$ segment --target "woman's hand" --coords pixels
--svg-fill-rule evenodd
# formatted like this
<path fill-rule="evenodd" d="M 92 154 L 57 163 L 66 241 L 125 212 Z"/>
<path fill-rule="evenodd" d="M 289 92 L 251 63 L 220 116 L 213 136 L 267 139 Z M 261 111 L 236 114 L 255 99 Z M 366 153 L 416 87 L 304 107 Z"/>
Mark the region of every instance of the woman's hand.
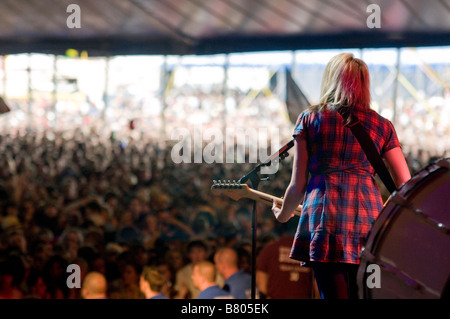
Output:
<path fill-rule="evenodd" d="M 280 218 L 282 210 L 281 207 L 282 207 L 282 203 L 277 202 L 279 201 L 273 200 L 272 211 L 275 217 L 278 221 L 283 223 L 290 219 L 290 217 L 286 220 Z"/>
<path fill-rule="evenodd" d="M 285 218 L 287 217 L 283 216 L 288 214 L 284 213 L 282 215 L 282 203 L 278 202 L 277 200 L 273 200 L 272 211 L 277 221 L 284 223 L 286 222 L 296 214 L 293 213 L 288 215 L 287 219 Z"/>

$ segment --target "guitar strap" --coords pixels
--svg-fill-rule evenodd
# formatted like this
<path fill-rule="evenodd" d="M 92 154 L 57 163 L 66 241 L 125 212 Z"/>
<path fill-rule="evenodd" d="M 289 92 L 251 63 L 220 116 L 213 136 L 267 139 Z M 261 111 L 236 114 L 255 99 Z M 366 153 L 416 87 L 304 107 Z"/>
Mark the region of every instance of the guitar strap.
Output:
<path fill-rule="evenodd" d="M 373 141 L 370 136 L 364 128 L 359 120 L 355 115 L 345 112 L 347 108 L 342 107 L 338 109 L 339 114 L 343 117 L 346 123 L 345 126 L 349 127 L 353 134 L 360 144 L 368 159 L 371 164 L 375 170 L 390 193 L 393 193 L 396 189 L 395 184 L 381 156 L 378 152 Z M 348 122 L 348 117 L 351 116 L 350 122 Z"/>

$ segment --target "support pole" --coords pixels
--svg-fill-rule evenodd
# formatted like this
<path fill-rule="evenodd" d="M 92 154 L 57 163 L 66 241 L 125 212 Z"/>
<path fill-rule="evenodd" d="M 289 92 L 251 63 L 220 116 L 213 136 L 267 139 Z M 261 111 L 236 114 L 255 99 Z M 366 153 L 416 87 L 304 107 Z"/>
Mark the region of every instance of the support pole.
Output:
<path fill-rule="evenodd" d="M 57 77 L 57 67 L 58 57 L 55 53 L 54 57 L 53 70 L 53 74 L 52 78 L 53 82 L 52 101 L 52 110 L 54 114 L 54 115 L 52 126 L 54 130 L 56 128 L 57 118 L 57 109 L 56 111 L 57 97 L 58 88 Z"/>
<path fill-rule="evenodd" d="M 401 54 L 401 49 L 397 47 L 397 54 L 396 69 L 396 73 L 394 89 L 393 98 L 393 111 L 392 122 L 395 127 L 396 124 L 397 110 L 397 106 L 398 90 L 399 82 Z"/>
<path fill-rule="evenodd" d="M 169 92 L 169 88 L 168 87 L 170 80 L 170 76 L 168 71 L 167 56 L 168 55 L 164 55 L 164 60 L 161 69 L 160 83 L 161 101 L 162 105 L 161 110 L 161 133 L 163 137 L 164 135 L 164 140 L 166 137 L 166 121 L 165 114 L 167 107 L 167 96 Z M 174 70 L 171 71 L 174 72 Z"/>
<path fill-rule="evenodd" d="M 108 98 L 109 90 L 109 75 L 110 61 L 110 57 L 106 57 L 105 60 L 104 87 L 103 98 L 104 106 L 101 114 L 103 126 L 105 126 L 106 114 L 107 109 L 109 104 L 109 96 Z"/>
<path fill-rule="evenodd" d="M 7 85 L 7 81 L 6 64 L 6 56 L 3 56 L 2 59 L 2 63 L 3 79 L 2 78 L 3 84 L 3 90 L 2 95 L 5 100 L 7 96 L 7 88 L 6 90 Z"/>
<path fill-rule="evenodd" d="M 27 115 L 27 131 L 31 130 L 32 116 L 32 110 L 33 98 L 32 85 L 31 66 L 32 56 L 30 52 L 28 55 L 28 65 L 26 70 L 28 79 L 27 86 L 27 100 L 28 104 Z"/>
<path fill-rule="evenodd" d="M 224 68 L 224 76 L 222 89 L 223 97 L 224 98 L 223 103 L 223 130 L 224 134 L 226 134 L 227 121 L 227 117 L 228 115 L 226 102 L 228 94 L 228 86 L 229 60 L 229 56 L 230 55 L 226 54 Z"/>

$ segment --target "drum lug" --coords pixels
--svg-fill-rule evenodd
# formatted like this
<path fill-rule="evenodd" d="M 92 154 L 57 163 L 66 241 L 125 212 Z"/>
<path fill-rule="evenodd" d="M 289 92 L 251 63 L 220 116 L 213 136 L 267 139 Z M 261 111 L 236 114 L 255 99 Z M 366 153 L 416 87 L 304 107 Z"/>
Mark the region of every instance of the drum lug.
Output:
<path fill-rule="evenodd" d="M 361 249 L 360 258 L 363 259 L 364 259 L 371 263 L 377 263 L 378 261 L 376 257 L 369 251 L 364 247 Z"/>
<path fill-rule="evenodd" d="M 445 168 L 450 169 L 450 161 L 448 159 L 444 159 L 444 158 L 439 160 L 435 163 L 439 166 Z"/>
<path fill-rule="evenodd" d="M 434 227 L 441 232 L 447 235 L 450 235 L 450 229 L 444 224 L 436 221 L 428 216 L 420 209 L 416 208 L 408 202 L 406 198 L 397 193 L 394 193 L 391 197 L 390 201 L 393 203 L 405 208 L 410 211 L 417 214 L 419 216 L 427 223 L 431 226 Z"/>
<path fill-rule="evenodd" d="M 415 289 L 419 290 L 424 288 L 423 286 L 413 279 L 404 273 L 394 266 L 382 261 L 375 257 L 372 253 L 367 250 L 363 248 L 362 247 L 361 254 L 361 259 L 367 260 L 369 264 L 376 264 L 382 268 L 386 271 L 402 279 L 406 284 Z"/>
<path fill-rule="evenodd" d="M 429 225 L 433 227 L 442 233 L 446 235 L 450 235 L 450 230 L 447 226 L 442 223 L 438 222 L 431 218 L 421 210 L 419 209 L 411 209 L 416 213 Z"/>
<path fill-rule="evenodd" d="M 395 204 L 397 204 L 403 207 L 409 207 L 409 204 L 408 206 L 407 202 L 406 198 L 405 198 L 398 193 L 396 192 L 391 196 L 389 201 Z"/>

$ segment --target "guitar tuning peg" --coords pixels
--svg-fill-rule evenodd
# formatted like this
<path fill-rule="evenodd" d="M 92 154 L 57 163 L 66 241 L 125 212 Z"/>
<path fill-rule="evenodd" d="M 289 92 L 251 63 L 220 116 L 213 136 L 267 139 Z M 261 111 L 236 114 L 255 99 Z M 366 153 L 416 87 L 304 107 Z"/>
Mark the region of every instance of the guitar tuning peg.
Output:
<path fill-rule="evenodd" d="M 218 183 L 217 182 L 216 180 L 213 180 L 213 183 L 214 185 Z"/>

